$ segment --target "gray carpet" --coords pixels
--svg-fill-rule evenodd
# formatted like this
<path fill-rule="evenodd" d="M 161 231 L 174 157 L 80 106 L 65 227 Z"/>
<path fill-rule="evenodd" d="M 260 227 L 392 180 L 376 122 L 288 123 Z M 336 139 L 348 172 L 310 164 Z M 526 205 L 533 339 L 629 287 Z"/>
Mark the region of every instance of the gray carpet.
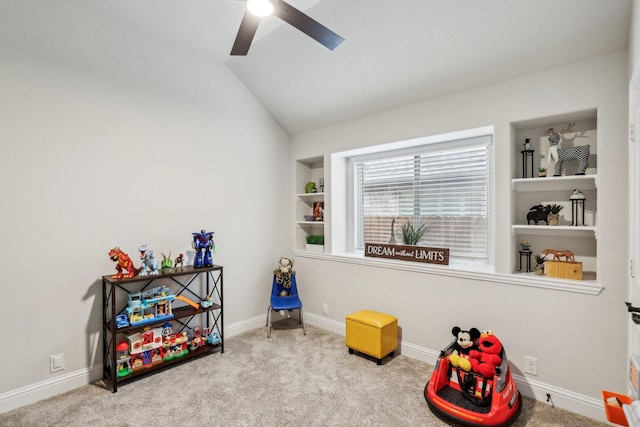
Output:
<path fill-rule="evenodd" d="M 361 356 L 348 354 L 343 337 L 316 327 L 308 326 L 308 335 L 304 336 L 301 329 L 291 329 L 298 324 L 289 319 L 277 323 L 270 339 L 266 339 L 266 328 L 261 328 L 227 339 L 224 354 L 216 353 L 122 386 L 114 395 L 100 382 L 0 415 L 0 426 L 127 426 L 154 425 L 195 426 L 209 425 L 240 426 L 448 426 L 430 412 L 422 393 L 433 367 L 428 364 L 400 355 L 388 360 L 381 366 Z M 513 426 L 596 426 L 604 424 L 525 398 L 522 413 Z"/>

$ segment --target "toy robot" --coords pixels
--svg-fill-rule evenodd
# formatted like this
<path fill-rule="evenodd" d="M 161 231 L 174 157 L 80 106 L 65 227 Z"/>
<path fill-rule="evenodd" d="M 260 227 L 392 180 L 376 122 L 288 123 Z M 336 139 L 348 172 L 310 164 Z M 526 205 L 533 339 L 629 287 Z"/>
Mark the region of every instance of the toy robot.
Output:
<path fill-rule="evenodd" d="M 140 257 L 142 264 L 141 269 L 140 276 L 145 276 L 149 274 L 155 275 L 159 275 L 158 267 L 158 263 L 152 250 L 148 249 L 148 246 L 145 244 L 139 247 Z M 150 273 L 147 271 L 151 269 Z"/>
<path fill-rule="evenodd" d="M 215 252 L 215 244 L 213 238 L 214 232 L 206 232 L 204 229 L 199 232 L 192 233 L 193 239 L 192 247 L 196 250 L 196 256 L 194 262 L 194 267 L 198 268 L 203 267 L 213 266 L 213 259 L 212 252 Z"/>

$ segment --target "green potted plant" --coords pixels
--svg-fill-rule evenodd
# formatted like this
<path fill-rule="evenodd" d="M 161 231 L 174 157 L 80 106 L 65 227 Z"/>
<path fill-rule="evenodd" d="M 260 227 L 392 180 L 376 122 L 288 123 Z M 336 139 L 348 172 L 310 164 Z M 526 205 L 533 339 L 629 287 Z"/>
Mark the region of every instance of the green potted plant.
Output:
<path fill-rule="evenodd" d="M 553 204 L 552 204 L 550 209 L 549 220 L 549 225 L 558 225 L 559 223 L 559 213 L 564 207 L 563 205 Z"/>
<path fill-rule="evenodd" d="M 324 252 L 324 235 L 310 235 L 312 234 L 306 236 L 306 251 L 313 252 Z"/>
<path fill-rule="evenodd" d="M 536 264 L 535 273 L 537 275 L 544 275 L 544 264 L 546 260 L 546 256 L 541 254 L 536 254 L 535 257 Z"/>
<path fill-rule="evenodd" d="M 547 169 L 545 168 L 539 168 L 538 171 L 538 176 L 541 177 L 546 177 L 547 173 Z"/>
<path fill-rule="evenodd" d="M 408 245 L 418 245 L 420 242 L 426 235 L 428 231 L 428 227 L 426 223 L 415 224 L 412 222 L 407 222 L 401 226 L 401 230 L 403 242 L 403 244 Z"/>

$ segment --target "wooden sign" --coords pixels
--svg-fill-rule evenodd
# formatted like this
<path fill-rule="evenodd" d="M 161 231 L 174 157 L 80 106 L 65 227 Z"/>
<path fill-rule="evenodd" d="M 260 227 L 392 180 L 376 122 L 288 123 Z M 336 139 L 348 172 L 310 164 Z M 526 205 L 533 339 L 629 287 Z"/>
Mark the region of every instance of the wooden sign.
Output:
<path fill-rule="evenodd" d="M 445 265 L 449 265 L 449 249 L 439 248 L 432 248 L 420 246 L 383 244 L 371 243 L 365 243 L 365 256 L 370 257 L 376 257 L 401 260 L 436 264 Z"/>

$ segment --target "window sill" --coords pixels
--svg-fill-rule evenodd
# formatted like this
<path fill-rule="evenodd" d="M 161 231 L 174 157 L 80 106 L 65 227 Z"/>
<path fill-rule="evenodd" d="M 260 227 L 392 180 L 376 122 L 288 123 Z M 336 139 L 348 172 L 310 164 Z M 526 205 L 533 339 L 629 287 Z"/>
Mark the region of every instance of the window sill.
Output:
<path fill-rule="evenodd" d="M 380 268 L 392 269 L 445 276 L 513 285 L 593 295 L 599 295 L 605 287 L 595 281 L 589 280 L 566 280 L 537 276 L 532 273 L 502 274 L 493 272 L 491 266 L 457 263 L 453 263 L 448 266 L 444 266 L 433 264 L 414 263 L 406 261 L 391 260 L 376 258 L 366 258 L 363 254 L 349 253 L 332 254 L 301 251 L 294 251 L 294 255 L 298 257 L 318 259 L 330 261 L 370 266 Z"/>

